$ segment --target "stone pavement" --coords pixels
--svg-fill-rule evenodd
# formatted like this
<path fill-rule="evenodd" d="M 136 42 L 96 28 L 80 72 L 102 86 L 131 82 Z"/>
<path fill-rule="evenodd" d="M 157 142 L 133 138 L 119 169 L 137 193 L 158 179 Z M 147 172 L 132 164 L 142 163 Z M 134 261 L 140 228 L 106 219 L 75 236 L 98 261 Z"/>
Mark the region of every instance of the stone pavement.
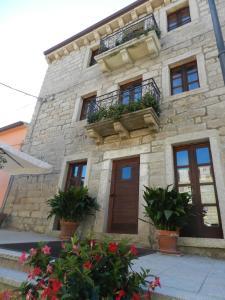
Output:
<path fill-rule="evenodd" d="M 225 260 L 219 260 L 206 257 L 194 256 L 184 255 L 186 256 L 172 256 L 156 253 L 154 254 L 148 255 L 138 258 L 133 266 L 133 270 L 140 270 L 141 267 L 145 269 L 150 269 L 151 273 L 160 277 L 162 287 L 156 289 L 157 295 L 152 299 L 170 299 L 199 300 L 225 300 Z"/>
<path fill-rule="evenodd" d="M 9 230 L 0 229 L 0 244 L 21 243 L 31 242 L 48 241 L 55 241 L 59 240 L 59 239 L 55 237 L 49 236 L 43 234 L 39 234 L 30 232 L 24 232 Z"/>

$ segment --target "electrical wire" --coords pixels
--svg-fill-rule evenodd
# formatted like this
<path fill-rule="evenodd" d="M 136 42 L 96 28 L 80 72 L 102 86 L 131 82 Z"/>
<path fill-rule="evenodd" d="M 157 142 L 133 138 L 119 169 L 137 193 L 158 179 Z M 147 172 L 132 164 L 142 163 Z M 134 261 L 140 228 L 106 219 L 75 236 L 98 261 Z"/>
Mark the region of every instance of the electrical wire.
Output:
<path fill-rule="evenodd" d="M 13 87 L 9 85 L 2 82 L 0 82 L 0 86 L 1 85 L 14 91 L 24 94 L 24 95 L 32 97 L 38 100 L 39 99 L 44 99 L 40 97 L 39 97 L 24 91 Z"/>

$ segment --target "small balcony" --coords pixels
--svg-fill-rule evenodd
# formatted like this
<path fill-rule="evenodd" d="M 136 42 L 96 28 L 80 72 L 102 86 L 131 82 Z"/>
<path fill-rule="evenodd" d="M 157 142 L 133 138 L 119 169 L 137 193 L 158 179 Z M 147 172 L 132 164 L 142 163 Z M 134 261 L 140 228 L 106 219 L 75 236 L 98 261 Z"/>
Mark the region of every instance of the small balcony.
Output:
<path fill-rule="evenodd" d="M 155 19 L 153 14 L 150 14 L 126 26 L 110 35 L 107 36 L 101 40 L 100 45 L 99 54 L 95 58 L 100 67 L 103 72 L 110 72 L 116 69 L 123 67 L 127 65 L 131 65 L 136 62 L 136 61 L 145 57 L 154 57 L 158 56 L 160 49 L 160 30 Z"/>
<path fill-rule="evenodd" d="M 156 133 L 159 129 L 159 116 L 160 110 L 159 106 L 160 96 L 160 92 L 153 78 L 151 78 L 144 81 L 140 84 L 128 89 L 122 90 L 117 90 L 107 94 L 98 97 L 89 104 L 88 115 L 88 124 L 86 127 L 87 133 L 89 137 L 94 139 L 97 145 L 104 143 L 104 139 L 109 136 L 116 135 L 122 140 L 130 138 L 130 132 L 136 130 L 147 128 L 149 129 L 149 133 Z"/>

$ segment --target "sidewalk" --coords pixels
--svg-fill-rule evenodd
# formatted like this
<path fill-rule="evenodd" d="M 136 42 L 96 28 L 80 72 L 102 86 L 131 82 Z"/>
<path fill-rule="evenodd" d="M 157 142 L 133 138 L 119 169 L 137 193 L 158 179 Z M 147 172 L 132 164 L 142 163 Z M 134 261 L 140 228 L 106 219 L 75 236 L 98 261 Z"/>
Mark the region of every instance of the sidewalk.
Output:
<path fill-rule="evenodd" d="M 141 267 L 145 269 L 150 269 L 151 273 L 160 277 L 162 288 L 157 288 L 156 293 L 158 293 L 154 299 L 171 299 L 198 300 L 225 300 L 225 260 L 219 260 L 205 257 L 195 256 L 170 256 L 157 253 L 148 255 L 138 258 L 135 262 L 133 270 L 139 271 Z M 168 296 L 164 298 L 163 295 Z"/>
<path fill-rule="evenodd" d="M 57 241 L 60 239 L 53 237 L 42 234 L 40 234 L 29 232 L 24 232 L 9 230 L 0 229 L 0 244 L 5 244 L 24 243 L 28 242 L 27 243 L 43 241 Z"/>

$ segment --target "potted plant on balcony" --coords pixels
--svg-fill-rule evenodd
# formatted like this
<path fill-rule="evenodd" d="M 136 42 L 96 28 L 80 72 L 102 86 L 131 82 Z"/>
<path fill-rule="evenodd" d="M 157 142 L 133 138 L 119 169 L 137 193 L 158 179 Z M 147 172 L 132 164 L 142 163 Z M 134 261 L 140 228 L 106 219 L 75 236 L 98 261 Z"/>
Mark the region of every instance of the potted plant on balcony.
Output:
<path fill-rule="evenodd" d="M 95 211 L 99 209 L 99 206 L 95 199 L 89 196 L 87 187 L 72 187 L 65 191 L 60 191 L 52 198 L 47 201 L 51 208 L 48 218 L 55 216 L 60 220 L 60 227 L 61 229 L 60 238 L 64 240 L 70 239 L 74 234 L 78 227 L 81 221 L 83 221 L 88 215 L 93 215 Z"/>
<path fill-rule="evenodd" d="M 157 229 L 159 248 L 160 252 L 174 254 L 178 253 L 177 248 L 177 239 L 179 235 L 179 229 L 183 227 L 193 215 L 193 206 L 190 202 L 191 196 L 189 193 L 181 193 L 171 186 L 167 186 L 166 188 L 156 187 L 158 188 L 145 187 L 144 195 L 144 199 L 146 204 L 144 205 L 145 211 L 145 215 L 150 218 L 154 225 Z"/>

